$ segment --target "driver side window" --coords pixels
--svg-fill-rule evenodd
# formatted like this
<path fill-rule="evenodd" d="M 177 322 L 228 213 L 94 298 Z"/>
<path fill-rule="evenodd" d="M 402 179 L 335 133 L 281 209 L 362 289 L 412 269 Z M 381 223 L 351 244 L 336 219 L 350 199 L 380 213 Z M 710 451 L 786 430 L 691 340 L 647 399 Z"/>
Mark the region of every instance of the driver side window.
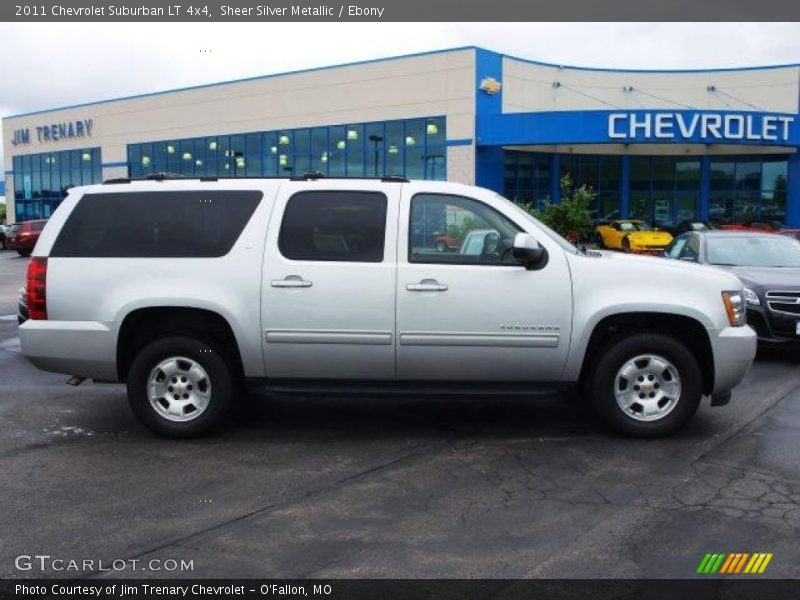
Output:
<path fill-rule="evenodd" d="M 484 203 L 466 197 L 437 194 L 417 194 L 411 200 L 409 239 L 409 262 L 416 263 L 469 264 L 494 265 L 519 265 L 512 255 L 514 237 L 523 230 L 503 215 Z"/>

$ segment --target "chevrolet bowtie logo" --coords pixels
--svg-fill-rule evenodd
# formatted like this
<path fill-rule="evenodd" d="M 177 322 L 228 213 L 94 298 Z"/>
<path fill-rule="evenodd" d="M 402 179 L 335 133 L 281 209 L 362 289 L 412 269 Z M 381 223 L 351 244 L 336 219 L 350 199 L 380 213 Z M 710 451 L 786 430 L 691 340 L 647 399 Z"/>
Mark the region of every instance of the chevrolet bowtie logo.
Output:
<path fill-rule="evenodd" d="M 696 573 L 701 574 L 762 574 L 773 557 L 773 553 L 707 553 L 698 567 Z"/>
<path fill-rule="evenodd" d="M 493 77 L 486 77 L 481 80 L 479 87 L 480 90 L 489 95 L 493 95 L 499 93 L 501 90 L 502 84 Z"/>

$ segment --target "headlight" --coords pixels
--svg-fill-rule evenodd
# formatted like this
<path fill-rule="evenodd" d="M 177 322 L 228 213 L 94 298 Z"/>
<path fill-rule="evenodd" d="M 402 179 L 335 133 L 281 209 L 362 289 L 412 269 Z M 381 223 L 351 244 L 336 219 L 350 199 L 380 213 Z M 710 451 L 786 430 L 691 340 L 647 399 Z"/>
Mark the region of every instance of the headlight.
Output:
<path fill-rule="evenodd" d="M 746 320 L 745 316 L 746 310 L 745 311 L 744 294 L 742 291 L 723 291 L 722 297 L 730 325 L 735 327 L 745 325 Z"/>
<path fill-rule="evenodd" d="M 757 294 L 752 290 L 748 288 L 744 288 L 743 290 L 746 303 L 749 305 L 760 306 L 760 300 Z"/>

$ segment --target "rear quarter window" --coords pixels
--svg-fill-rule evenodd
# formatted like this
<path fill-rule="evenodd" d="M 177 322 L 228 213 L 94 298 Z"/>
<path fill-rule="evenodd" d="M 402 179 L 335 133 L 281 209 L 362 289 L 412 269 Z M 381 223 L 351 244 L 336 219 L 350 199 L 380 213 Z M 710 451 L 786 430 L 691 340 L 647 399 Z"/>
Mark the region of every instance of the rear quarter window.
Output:
<path fill-rule="evenodd" d="M 230 251 L 264 195 L 259 191 L 215 191 L 183 191 L 88 194 L 82 197 L 68 218 L 54 245 L 51 257 L 98 257 L 207 258 L 223 256 Z"/>

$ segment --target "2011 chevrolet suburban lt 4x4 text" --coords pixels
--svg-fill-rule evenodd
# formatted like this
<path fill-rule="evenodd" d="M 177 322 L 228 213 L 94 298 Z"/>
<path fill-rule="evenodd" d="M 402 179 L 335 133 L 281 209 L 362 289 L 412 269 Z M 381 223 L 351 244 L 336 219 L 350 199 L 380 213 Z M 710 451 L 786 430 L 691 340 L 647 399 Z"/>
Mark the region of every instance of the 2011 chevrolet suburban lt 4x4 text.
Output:
<path fill-rule="evenodd" d="M 710 268 L 652 258 L 580 251 L 509 201 L 488 190 L 448 182 L 305 178 L 289 179 L 173 180 L 119 181 L 73 189 L 46 226 L 34 250 L 27 281 L 29 320 L 20 327 L 22 350 L 39 368 L 107 382 L 126 382 L 130 404 L 143 423 L 159 434 L 181 438 L 207 432 L 241 396 L 246 379 L 281 392 L 462 394 L 475 392 L 533 394 L 573 383 L 609 424 L 625 434 L 653 437 L 674 432 L 693 416 L 703 395 L 711 395 L 712 404 L 724 404 L 752 364 L 757 336 L 746 324 L 741 282 L 735 276 Z M 455 241 L 443 251 L 435 242 L 444 235 Z"/>

